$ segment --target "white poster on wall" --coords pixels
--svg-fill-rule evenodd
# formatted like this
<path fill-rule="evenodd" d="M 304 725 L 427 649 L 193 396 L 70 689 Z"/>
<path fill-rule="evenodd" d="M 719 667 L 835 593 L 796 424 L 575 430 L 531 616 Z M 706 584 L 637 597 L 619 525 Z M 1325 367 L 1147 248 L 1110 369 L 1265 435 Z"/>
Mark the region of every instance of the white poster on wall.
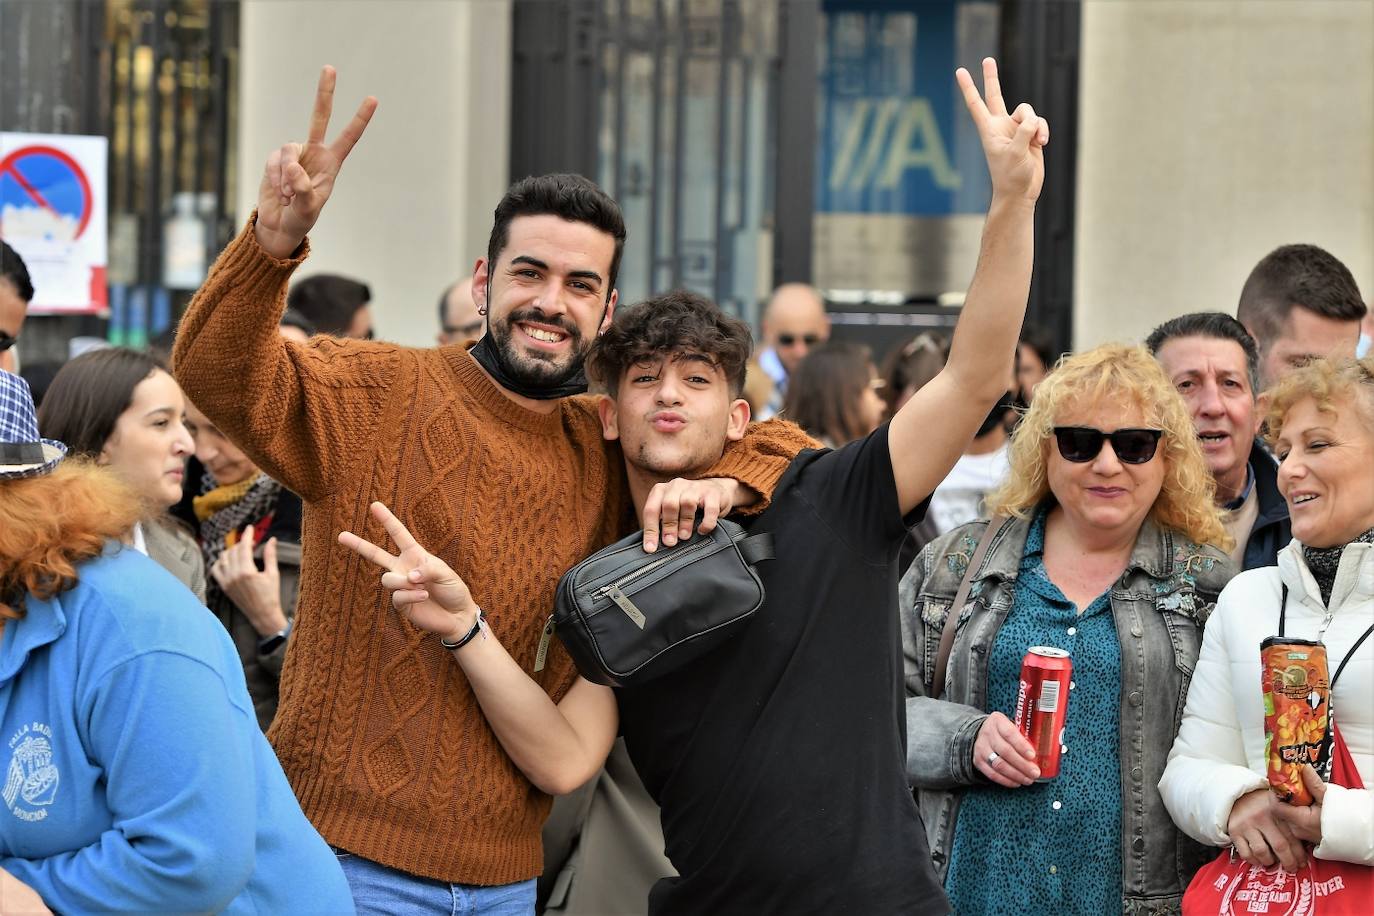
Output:
<path fill-rule="evenodd" d="M 0 237 L 15 249 L 25 261 L 36 292 L 30 313 L 64 313 L 97 312 L 106 309 L 107 221 L 107 138 L 94 136 L 0 133 Z"/>

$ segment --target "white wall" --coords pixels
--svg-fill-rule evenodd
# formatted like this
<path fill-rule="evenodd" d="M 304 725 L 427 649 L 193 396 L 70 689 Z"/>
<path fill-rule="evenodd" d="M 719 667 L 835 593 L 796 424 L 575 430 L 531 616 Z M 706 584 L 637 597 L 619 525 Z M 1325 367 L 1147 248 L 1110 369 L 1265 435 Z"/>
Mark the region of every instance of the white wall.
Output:
<path fill-rule="evenodd" d="M 1077 348 L 1115 339 L 1139 339 L 1160 321 L 1189 310 L 1218 309 L 1234 313 L 1241 285 L 1256 261 L 1281 243 L 1306 242 L 1325 247 L 1349 266 L 1367 299 L 1374 291 L 1374 1 L 1369 0 L 1092 0 L 1083 4 L 1079 169 L 1075 283 Z"/>
<path fill-rule="evenodd" d="M 485 246 L 493 208 L 508 184 L 510 0 L 245 0 L 242 5 L 238 205 L 241 220 L 252 211 L 267 154 L 284 142 L 304 140 L 320 67 L 330 63 L 339 71 L 330 141 L 367 94 L 378 96 L 379 107 L 367 131 L 345 164 L 334 192 L 311 236 L 312 255 L 296 276 L 332 271 L 359 278 L 371 285 L 377 336 L 415 345 L 432 345 L 437 328 L 436 303 L 445 285 L 468 273 Z"/>

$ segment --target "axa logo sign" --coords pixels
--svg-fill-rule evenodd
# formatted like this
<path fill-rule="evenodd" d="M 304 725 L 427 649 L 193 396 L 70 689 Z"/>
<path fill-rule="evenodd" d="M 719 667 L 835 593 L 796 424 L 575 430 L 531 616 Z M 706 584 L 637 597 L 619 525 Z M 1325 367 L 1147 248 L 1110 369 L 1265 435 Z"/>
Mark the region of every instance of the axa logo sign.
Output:
<path fill-rule="evenodd" d="M 9 741 L 10 759 L 6 774 L 4 788 L 0 793 L 6 806 L 15 817 L 30 822 L 44 820 L 48 815 L 48 808 L 55 802 L 60 782 L 60 774 L 54 762 L 52 729 L 44 723 L 34 722 L 19 728 Z"/>
<path fill-rule="evenodd" d="M 837 105 L 835 115 L 843 128 L 825 181 L 831 192 L 898 189 L 913 170 L 925 174 L 936 189 L 954 192 L 962 187 L 961 177 L 953 164 L 947 139 L 929 99 L 922 97 L 878 97 L 854 99 Z"/>

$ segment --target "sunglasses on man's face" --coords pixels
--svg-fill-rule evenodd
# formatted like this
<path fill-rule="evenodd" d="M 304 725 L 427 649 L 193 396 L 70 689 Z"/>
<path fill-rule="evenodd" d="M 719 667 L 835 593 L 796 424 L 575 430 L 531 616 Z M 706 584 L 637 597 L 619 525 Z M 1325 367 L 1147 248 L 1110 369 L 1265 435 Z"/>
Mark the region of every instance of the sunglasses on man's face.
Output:
<path fill-rule="evenodd" d="M 9 334 L 4 332 L 0 332 L 0 352 L 6 351 L 13 347 L 17 342 L 18 338 Z"/>
<path fill-rule="evenodd" d="M 778 345 L 786 347 L 790 347 L 794 345 L 798 342 L 803 342 L 809 347 L 815 346 L 820 341 L 820 337 L 815 334 L 796 335 L 783 333 L 777 336 Z"/>
<path fill-rule="evenodd" d="M 478 319 L 474 321 L 460 325 L 448 325 L 446 323 L 443 327 L 444 332 L 452 337 L 469 337 L 476 336 L 483 328 L 485 323 L 484 319 Z"/>
<path fill-rule="evenodd" d="M 1059 452 L 1065 460 L 1075 463 L 1088 463 L 1099 455 L 1104 441 L 1110 440 L 1114 453 L 1120 461 L 1130 464 L 1147 464 L 1155 455 L 1162 430 L 1142 428 L 1122 428 L 1109 433 L 1090 427 L 1055 427 L 1053 431 Z"/>

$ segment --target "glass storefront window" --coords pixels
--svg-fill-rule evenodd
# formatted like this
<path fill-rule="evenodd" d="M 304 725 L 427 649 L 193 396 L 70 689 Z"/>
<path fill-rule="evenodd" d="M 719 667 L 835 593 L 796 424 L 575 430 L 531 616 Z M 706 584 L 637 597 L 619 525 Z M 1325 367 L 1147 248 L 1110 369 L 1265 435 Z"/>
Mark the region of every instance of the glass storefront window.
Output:
<path fill-rule="evenodd" d="M 771 287 L 771 173 L 774 139 L 771 123 L 776 85 L 777 9 L 775 0 L 741 3 L 728 0 L 604 0 L 602 44 L 599 62 L 601 90 L 597 180 L 619 200 L 630 228 L 619 280 L 622 302 L 681 287 L 712 297 L 726 309 L 753 320 L 759 299 Z"/>
<path fill-rule="evenodd" d="M 895 305 L 957 300 L 973 272 L 990 189 L 978 137 L 966 115 L 953 75 L 956 66 L 966 66 L 978 76 L 981 58 L 997 53 L 998 5 L 983 0 L 824 0 L 818 41 L 819 81 L 813 248 L 814 281 L 833 302 Z"/>

